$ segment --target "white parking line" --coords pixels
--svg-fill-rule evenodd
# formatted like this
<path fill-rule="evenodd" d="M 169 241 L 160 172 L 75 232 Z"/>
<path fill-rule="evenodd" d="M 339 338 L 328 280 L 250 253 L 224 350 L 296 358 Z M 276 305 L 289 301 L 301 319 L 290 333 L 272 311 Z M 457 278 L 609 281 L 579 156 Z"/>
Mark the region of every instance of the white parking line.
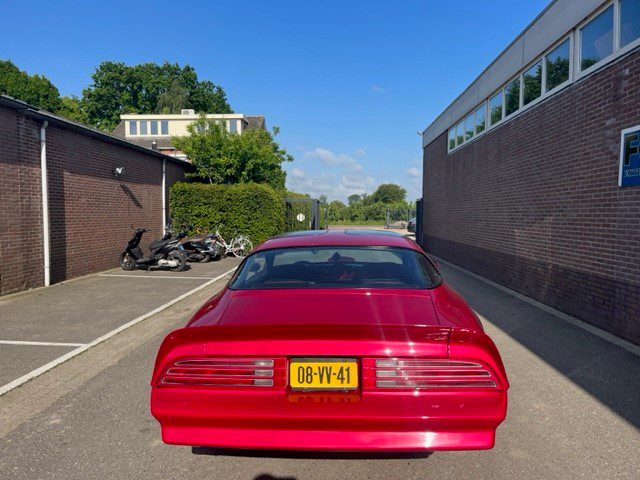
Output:
<path fill-rule="evenodd" d="M 213 277 L 195 276 L 165 276 L 143 275 L 138 275 L 116 274 L 98 274 L 98 276 L 105 277 L 133 278 L 159 279 L 169 279 L 173 280 L 178 279 L 192 279 L 211 280 Z"/>
<path fill-rule="evenodd" d="M 84 343 L 79 343 L 49 342 L 27 341 L 4 340 L 0 340 L 0 344 L 10 345 L 33 346 L 47 346 L 70 347 L 81 347 L 87 345 Z"/>
<path fill-rule="evenodd" d="M 1 387 L 0 388 L 0 396 L 12 390 L 30 380 L 37 377 L 94 346 L 99 344 L 119 333 L 166 309 L 195 293 L 207 287 L 235 271 L 237 267 L 234 268 L 210 280 L 163 305 L 126 323 L 89 343 L 85 344 L 24 375 Z"/>

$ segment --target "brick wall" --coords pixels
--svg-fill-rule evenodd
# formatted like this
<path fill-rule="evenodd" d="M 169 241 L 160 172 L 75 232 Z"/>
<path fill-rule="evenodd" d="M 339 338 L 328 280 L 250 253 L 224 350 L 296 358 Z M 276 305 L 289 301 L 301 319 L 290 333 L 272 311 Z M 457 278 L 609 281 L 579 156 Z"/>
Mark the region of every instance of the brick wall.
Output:
<path fill-rule="evenodd" d="M 424 148 L 424 243 L 428 250 L 443 258 L 636 343 L 640 343 L 640 187 L 617 187 L 621 129 L 640 125 L 640 53 L 636 52 L 609 67 L 571 86 L 449 155 L 447 155 L 446 132 Z"/>
<path fill-rule="evenodd" d="M 48 168 L 50 225 L 51 281 L 55 282 L 115 267 L 119 255 L 132 235 L 131 226 L 143 226 L 149 230 L 143 239 L 143 246 L 162 235 L 162 159 L 155 156 L 50 123 L 46 131 Z M 0 293 L 7 293 L 44 284 L 39 130 L 41 123 L 12 109 L 0 107 L 0 218 Z M 184 167 L 167 161 L 167 187 L 184 177 Z M 124 166 L 124 174 L 118 179 L 114 178 L 113 169 Z"/>

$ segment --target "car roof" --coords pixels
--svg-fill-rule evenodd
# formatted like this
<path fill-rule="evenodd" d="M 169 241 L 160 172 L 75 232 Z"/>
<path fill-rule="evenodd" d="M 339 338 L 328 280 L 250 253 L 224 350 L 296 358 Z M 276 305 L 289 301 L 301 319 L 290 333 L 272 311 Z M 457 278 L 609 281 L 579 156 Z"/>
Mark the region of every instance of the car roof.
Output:
<path fill-rule="evenodd" d="M 279 248 L 285 248 L 315 246 L 379 246 L 408 248 L 419 251 L 420 249 L 415 242 L 399 233 L 387 230 L 346 229 L 342 230 L 315 230 L 291 232 L 268 239 L 256 248 L 256 251 Z"/>

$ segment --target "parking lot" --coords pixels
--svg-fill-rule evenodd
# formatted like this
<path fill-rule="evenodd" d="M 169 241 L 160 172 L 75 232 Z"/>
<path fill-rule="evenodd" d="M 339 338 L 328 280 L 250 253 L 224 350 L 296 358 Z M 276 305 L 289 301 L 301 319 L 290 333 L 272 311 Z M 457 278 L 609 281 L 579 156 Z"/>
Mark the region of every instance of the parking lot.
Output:
<path fill-rule="evenodd" d="M 159 270 L 148 271 L 138 270 L 126 272 L 118 269 L 11 296 L 0 298 L 0 366 L 0 393 L 5 392 L 72 355 L 78 354 L 97 343 L 142 320 L 160 309 L 165 308 L 186 294 L 213 282 L 217 278 L 232 270 L 239 263 L 238 259 L 230 257 L 217 262 L 202 264 L 189 264 L 190 268 L 183 272 L 175 272 Z"/>
<path fill-rule="evenodd" d="M 635 479 L 640 468 L 640 359 L 638 349 L 628 344 L 615 344 L 443 262 L 440 266 L 448 282 L 470 302 L 501 351 L 511 383 L 508 417 L 498 431 L 496 447 L 491 451 L 426 453 L 418 455 L 335 455 L 223 451 L 163 445 L 158 425 L 149 412 L 149 380 L 158 346 L 166 332 L 184 324 L 198 306 L 225 283 L 223 278 L 0 397 L 0 468 L 3 478 L 27 479 L 42 478 L 139 478 L 302 479 L 400 478 L 547 479 L 570 478 L 600 479 L 623 478 Z M 234 267 L 234 260 L 207 265 L 196 265 L 179 280 L 164 278 L 172 274 L 133 272 L 130 278 L 95 276 L 79 281 L 93 287 L 81 293 L 74 282 L 59 287 L 61 294 L 53 288 L 2 300 L 0 313 L 14 312 L 15 331 L 34 339 L 84 343 L 114 328 Z M 46 355 L 27 365 L 39 348 L 28 347 L 15 358 L 24 362 L 15 375 L 74 347 L 43 348 Z M 28 306 L 32 297 L 39 307 L 29 305 L 31 315 L 42 315 L 30 325 L 18 326 L 19 305 Z M 114 286 L 114 293 L 101 292 L 108 285 Z M 132 310 L 126 315 L 125 300 Z M 66 307 L 55 303 L 64 299 Z"/>

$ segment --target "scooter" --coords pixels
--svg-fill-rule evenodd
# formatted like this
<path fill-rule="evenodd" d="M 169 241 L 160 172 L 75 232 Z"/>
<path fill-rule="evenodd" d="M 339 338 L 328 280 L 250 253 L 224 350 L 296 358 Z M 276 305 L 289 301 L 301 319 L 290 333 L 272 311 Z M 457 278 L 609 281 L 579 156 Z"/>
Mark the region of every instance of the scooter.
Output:
<path fill-rule="evenodd" d="M 136 228 L 133 238 L 129 241 L 124 251 L 119 258 L 119 264 L 123 270 L 146 269 L 156 269 L 167 268 L 173 271 L 182 271 L 186 269 L 186 264 L 187 258 L 180 245 L 180 238 L 173 239 L 166 235 L 161 239 L 150 243 L 149 246 L 150 254 L 146 258 L 139 246 L 143 235 L 147 230 L 143 228 Z"/>
<path fill-rule="evenodd" d="M 219 245 L 215 244 L 207 243 L 206 239 L 210 236 L 206 235 L 198 235 L 186 238 L 186 227 L 183 226 L 183 230 L 178 237 L 178 238 L 182 237 L 181 244 L 187 256 L 187 260 L 191 262 L 207 263 L 208 261 L 219 259 L 221 256 L 221 250 Z"/>

